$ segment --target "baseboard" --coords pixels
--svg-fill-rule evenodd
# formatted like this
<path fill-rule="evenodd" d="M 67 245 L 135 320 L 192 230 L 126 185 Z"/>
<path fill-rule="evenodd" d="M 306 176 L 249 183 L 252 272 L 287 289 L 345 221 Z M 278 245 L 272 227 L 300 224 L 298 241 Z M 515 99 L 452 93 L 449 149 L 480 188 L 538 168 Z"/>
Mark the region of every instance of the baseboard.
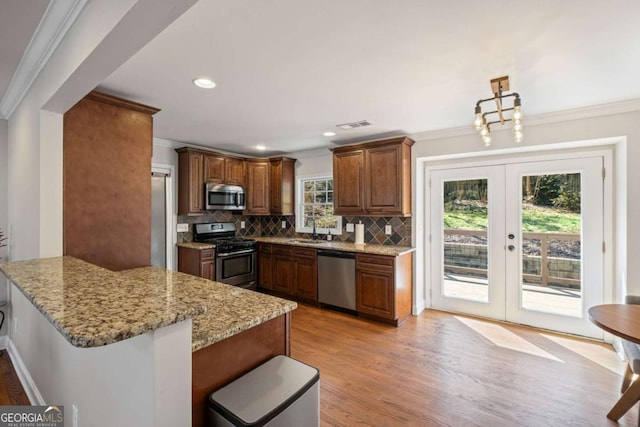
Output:
<path fill-rule="evenodd" d="M 426 304 L 424 300 L 423 301 L 419 301 L 418 304 L 414 305 L 412 310 L 412 314 L 417 316 L 418 315 L 426 308 Z"/>
<path fill-rule="evenodd" d="M 8 342 L 7 349 L 17 375 L 24 389 L 24 390 L 32 405 L 46 405 L 45 401 L 35 384 L 32 378 L 12 341 L 5 336 Z"/>
<path fill-rule="evenodd" d="M 0 350 L 6 350 L 8 347 L 8 342 L 9 342 L 7 334 L 2 336 L 0 336 Z"/>

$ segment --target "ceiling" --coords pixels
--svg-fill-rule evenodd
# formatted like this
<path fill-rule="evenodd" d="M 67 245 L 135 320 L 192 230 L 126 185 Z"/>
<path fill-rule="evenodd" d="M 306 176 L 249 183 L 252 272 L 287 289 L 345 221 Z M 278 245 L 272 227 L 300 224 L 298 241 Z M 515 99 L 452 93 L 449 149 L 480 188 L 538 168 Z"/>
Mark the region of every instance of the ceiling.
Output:
<path fill-rule="evenodd" d="M 526 138 L 527 117 L 582 107 L 640 98 L 640 84 L 637 77 L 640 66 L 640 3 L 636 0 L 539 0 L 534 3 L 509 0 L 462 0 L 443 2 L 416 0 L 324 0 L 200 0 L 105 80 L 97 89 L 162 109 L 154 118 L 155 137 L 249 155 L 261 155 L 254 149 L 257 144 L 267 145 L 267 155 L 300 151 L 398 134 L 411 134 L 462 127 L 470 129 L 476 100 L 491 97 L 490 79 L 509 74 L 511 89 L 521 94 Z M 10 34 L 11 50 L 25 49 L 16 34 L 32 30 L 48 1 L 3 0 L 0 16 L 0 51 L 3 59 L 0 71 L 0 95 L 6 89 L 4 67 L 12 67 L 5 59 Z M 207 76 L 217 83 L 216 89 L 204 90 L 192 85 L 193 78 Z M 349 130 L 337 129 L 336 124 L 368 119 L 372 126 Z M 322 136 L 325 131 L 337 132 L 334 137 Z"/>
<path fill-rule="evenodd" d="M 47 7 L 49 0 L 2 0 L 0 7 L 0 58 L 2 58 L 0 62 L 0 100 L 2 100 L 8 88 L 12 78 L 19 64 L 23 54 L 29 43 Z"/>

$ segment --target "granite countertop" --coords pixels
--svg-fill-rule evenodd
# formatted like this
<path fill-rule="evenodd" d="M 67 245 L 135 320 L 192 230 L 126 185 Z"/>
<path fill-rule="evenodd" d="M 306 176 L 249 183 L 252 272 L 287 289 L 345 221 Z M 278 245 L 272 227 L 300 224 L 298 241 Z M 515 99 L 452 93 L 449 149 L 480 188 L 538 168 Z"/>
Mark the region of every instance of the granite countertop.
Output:
<path fill-rule="evenodd" d="M 191 242 L 184 242 L 182 243 L 177 243 L 177 246 L 182 247 L 193 249 L 201 250 L 208 249 L 212 249 L 216 247 L 216 245 L 214 244 L 209 243 Z"/>
<path fill-rule="evenodd" d="M 193 317 L 192 347 L 194 351 L 295 309 L 296 303 L 196 277 L 155 267 L 148 267 L 118 272 L 113 272 L 72 257 L 66 256 L 0 264 L 0 269 L 71 344 L 77 347 L 95 347 L 110 344 L 173 324 Z"/>
<path fill-rule="evenodd" d="M 292 237 L 268 237 L 263 236 L 259 237 L 254 237 L 258 242 L 267 243 L 287 245 L 306 247 L 310 247 L 318 249 L 325 249 L 361 253 L 392 256 L 400 256 L 415 251 L 415 247 L 403 246 L 368 244 L 358 245 L 354 243 L 333 241 L 304 239 Z"/>
<path fill-rule="evenodd" d="M 120 272 L 130 279 L 154 282 L 165 282 L 174 289 L 189 289 L 190 294 L 200 296 L 207 307 L 206 313 L 196 316 L 192 320 L 192 351 L 196 351 L 207 346 L 296 309 L 297 305 L 295 302 L 236 287 L 194 276 L 157 267 L 146 267 Z"/>

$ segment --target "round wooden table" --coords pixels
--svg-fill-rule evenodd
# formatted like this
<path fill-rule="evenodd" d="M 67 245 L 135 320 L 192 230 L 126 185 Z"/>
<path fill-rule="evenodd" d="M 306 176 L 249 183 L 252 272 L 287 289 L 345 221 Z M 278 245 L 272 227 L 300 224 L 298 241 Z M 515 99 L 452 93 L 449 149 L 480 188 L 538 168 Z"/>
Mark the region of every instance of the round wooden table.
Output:
<path fill-rule="evenodd" d="M 640 344 L 640 305 L 632 304 L 607 304 L 591 307 L 588 311 L 590 320 L 596 325 L 602 329 L 612 334 L 629 341 Z M 607 418 L 616 421 L 626 413 L 634 404 L 640 400 L 640 380 L 636 380 L 626 390 L 607 415 Z"/>

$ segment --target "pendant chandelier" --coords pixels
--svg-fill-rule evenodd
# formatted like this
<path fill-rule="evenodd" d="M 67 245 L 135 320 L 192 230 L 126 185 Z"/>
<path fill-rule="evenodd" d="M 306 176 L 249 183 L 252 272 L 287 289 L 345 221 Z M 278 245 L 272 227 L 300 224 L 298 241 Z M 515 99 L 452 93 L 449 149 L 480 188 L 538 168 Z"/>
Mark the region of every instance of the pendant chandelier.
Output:
<path fill-rule="evenodd" d="M 507 122 L 512 122 L 512 129 L 516 143 L 520 143 L 523 138 L 523 132 L 521 106 L 521 100 L 519 94 L 515 92 L 506 93 L 509 89 L 509 76 L 502 76 L 504 77 L 495 78 L 490 81 L 493 94 L 493 97 L 477 101 L 475 109 L 474 128 L 479 131 L 482 140 L 487 147 L 491 145 L 491 130 L 490 126 L 493 124 L 499 124 L 503 125 Z M 482 112 L 481 104 L 491 101 L 494 101 L 496 105 L 496 110 L 492 111 Z M 509 106 L 504 106 L 503 101 L 513 97 L 513 103 Z M 506 118 L 503 113 L 510 112 Z"/>

